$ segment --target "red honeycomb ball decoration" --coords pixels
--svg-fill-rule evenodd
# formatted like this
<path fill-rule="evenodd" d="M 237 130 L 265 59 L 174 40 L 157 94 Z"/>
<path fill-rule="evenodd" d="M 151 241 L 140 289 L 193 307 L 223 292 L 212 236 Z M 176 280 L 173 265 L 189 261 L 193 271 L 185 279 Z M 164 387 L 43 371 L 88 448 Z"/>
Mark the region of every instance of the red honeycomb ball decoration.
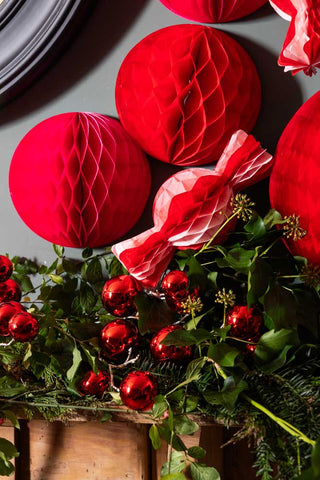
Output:
<path fill-rule="evenodd" d="M 3 255 L 0 255 L 0 282 L 4 282 L 9 279 L 13 271 L 13 265 L 10 259 Z"/>
<path fill-rule="evenodd" d="M 149 154 L 162 161 L 182 166 L 189 165 L 200 165 L 218 160 L 231 135 L 240 128 L 248 132 L 253 128 L 260 110 L 261 90 L 259 78 L 252 60 L 239 44 L 229 36 L 213 28 L 197 25 L 176 25 L 161 29 L 146 37 L 131 50 L 123 62 L 119 71 L 116 86 L 116 104 L 120 120 L 133 139 Z"/>
<path fill-rule="evenodd" d="M 259 8 L 267 2 L 267 0 L 160 0 L 166 7 L 175 13 L 189 19 L 200 22 L 207 23 L 212 23 L 229 22 L 241 18 L 250 14 Z"/>
<path fill-rule="evenodd" d="M 283 218 L 295 216 L 296 220 L 296 228 L 293 221 L 291 233 L 289 229 L 285 243 L 293 255 L 306 257 L 309 263 L 316 266 L 320 266 L 320 225 L 319 221 L 320 209 L 318 198 L 320 187 L 320 166 L 319 162 L 320 140 L 320 92 L 318 92 L 303 104 L 290 121 L 283 132 L 278 143 L 275 154 L 275 163 L 270 178 L 270 202 L 272 207 L 279 211 Z"/>
<path fill-rule="evenodd" d="M 28 132 L 18 145 L 11 163 L 9 178 L 10 193 L 17 212 L 29 228 L 39 235 L 52 243 L 68 247 L 96 247 L 108 244 L 122 236 L 138 221 L 144 208 L 150 189 L 150 172 L 148 163 L 144 154 L 132 140 L 117 120 L 96 113 L 75 112 L 62 114 L 45 119 Z"/>
<path fill-rule="evenodd" d="M 8 281 L 2 282 L 0 284 L 0 302 L 7 302 L 14 301 L 19 302 L 21 298 L 22 292 L 21 293 L 21 288 L 18 283 L 11 279 L 6 280 Z"/>
<path fill-rule="evenodd" d="M 122 381 L 120 385 L 120 397 L 125 406 L 133 410 L 145 411 L 146 410 L 151 409 L 154 403 L 154 399 L 158 393 L 158 385 L 156 379 L 151 373 L 143 371 L 133 371 L 126 376 Z"/>
<path fill-rule="evenodd" d="M 157 362 L 161 363 L 167 361 L 171 361 L 179 363 L 189 360 L 192 354 L 192 346 L 185 346 L 165 345 L 161 343 L 166 337 L 170 333 L 180 329 L 181 331 L 182 327 L 181 326 L 171 325 L 160 330 L 152 339 L 150 344 L 150 348 L 152 355 Z"/>
<path fill-rule="evenodd" d="M 78 391 L 84 395 L 96 396 L 100 399 L 108 389 L 110 384 L 110 376 L 106 372 L 100 371 L 96 374 L 92 371 L 88 371 L 84 376 L 80 382 L 78 386 Z"/>
<path fill-rule="evenodd" d="M 101 356 L 111 363 L 116 364 L 120 364 L 126 361 L 132 350 L 133 350 L 139 345 L 139 335 L 138 328 L 130 321 L 123 319 L 119 319 L 109 322 L 102 330 L 100 336 Z"/>
<path fill-rule="evenodd" d="M 15 340 L 21 342 L 30 342 L 38 333 L 39 329 L 39 325 L 37 319 L 27 312 L 19 312 L 12 316 L 8 323 L 8 327 L 9 333 L 13 338 Z"/>
<path fill-rule="evenodd" d="M 17 313 L 23 311 L 24 311 L 24 307 L 19 303 L 14 301 L 10 302 L 0 303 L 0 335 L 3 336 L 8 336 L 9 334 L 8 324 L 10 319 Z"/>
<path fill-rule="evenodd" d="M 129 275 L 119 275 L 106 281 L 102 291 L 102 301 L 106 310 L 113 315 L 121 317 L 128 316 L 135 314 L 137 310 L 134 299 L 138 292 L 143 290 L 142 288 L 137 280 L 133 277 Z"/>

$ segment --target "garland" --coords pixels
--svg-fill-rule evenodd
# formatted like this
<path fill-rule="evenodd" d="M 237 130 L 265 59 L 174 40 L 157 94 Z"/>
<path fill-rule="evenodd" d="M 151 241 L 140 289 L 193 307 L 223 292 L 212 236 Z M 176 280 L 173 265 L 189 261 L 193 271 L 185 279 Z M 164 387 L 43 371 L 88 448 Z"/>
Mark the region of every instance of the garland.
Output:
<path fill-rule="evenodd" d="M 180 435 L 192 434 L 200 427 L 195 419 L 207 416 L 222 422 L 241 426 L 233 440 L 247 438 L 256 453 L 257 476 L 263 480 L 282 479 L 320 480 L 320 428 L 318 420 L 320 412 L 320 358 L 319 353 L 320 271 L 301 257 L 291 257 L 280 240 L 286 235 L 297 239 L 306 234 L 300 227 L 297 216 L 282 219 L 279 213 L 272 210 L 263 218 L 254 211 L 254 204 L 244 195 L 237 195 L 233 200 L 233 213 L 210 241 L 199 250 L 184 250 L 177 253 L 169 266 L 169 271 L 185 271 L 188 277 L 187 297 L 173 311 L 162 290 L 138 292 L 134 300 L 138 310 L 135 318 L 141 337 L 138 350 L 129 349 L 128 358 L 117 365 L 102 356 L 101 330 L 116 318 L 105 310 L 101 295 L 106 280 L 127 273 L 109 249 L 97 254 L 90 249 L 83 250 L 81 261 L 65 257 L 64 248 L 54 245 L 56 258 L 50 266 L 40 265 L 30 259 L 14 257 L 12 279 L 20 284 L 24 295 L 22 303 L 38 322 L 39 331 L 32 341 L 16 341 L 9 336 L 1 337 L 0 356 L 0 415 L 19 427 L 18 415 L 30 418 L 38 412 L 47 420 L 67 419 L 84 410 L 107 422 L 120 404 L 119 384 L 132 371 L 150 372 L 157 379 L 158 391 L 151 410 L 142 412 L 151 418 L 150 438 L 155 449 L 160 448 L 162 438 L 170 445 L 169 459 L 162 467 L 162 480 L 185 479 L 184 473 L 187 463 L 194 480 L 218 480 L 220 473 L 200 462 L 206 452 L 200 447 L 186 448 Z M 156 361 L 149 351 L 154 332 L 173 324 L 183 328 L 175 328 L 159 344 L 189 349 L 192 353 L 187 362 Z M 108 372 L 111 384 L 101 396 L 84 395 L 79 387 L 88 369 L 95 373 Z M 229 319 L 234 305 L 254 308 L 258 316 L 263 314 L 262 331 L 254 318 L 255 336 L 246 335 L 242 324 Z M 0 439 L 0 475 L 9 475 L 13 472 L 12 457 L 19 455 L 14 446 L 5 439 Z M 215 238 L 236 217 L 239 226 L 223 246 L 215 244 Z"/>

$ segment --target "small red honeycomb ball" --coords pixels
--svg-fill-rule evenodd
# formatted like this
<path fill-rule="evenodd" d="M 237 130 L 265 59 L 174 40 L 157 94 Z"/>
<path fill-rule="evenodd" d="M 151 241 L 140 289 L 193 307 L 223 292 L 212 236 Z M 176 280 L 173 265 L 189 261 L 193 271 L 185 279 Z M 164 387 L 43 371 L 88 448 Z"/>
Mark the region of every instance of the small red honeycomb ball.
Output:
<path fill-rule="evenodd" d="M 0 302 L 7 302 L 14 301 L 19 302 L 21 298 L 22 292 L 21 293 L 21 288 L 18 283 L 11 279 L 6 280 L 8 281 L 2 282 L 0 284 Z"/>
<path fill-rule="evenodd" d="M 150 348 L 152 355 L 157 362 L 173 361 L 179 363 L 189 360 L 192 354 L 192 346 L 179 346 L 171 345 L 169 346 L 161 344 L 161 343 L 165 338 L 168 334 L 179 329 L 183 328 L 179 326 L 175 326 L 171 325 L 160 330 L 152 339 L 150 344 Z"/>
<path fill-rule="evenodd" d="M 123 319 L 118 319 L 107 324 L 102 330 L 100 336 L 101 354 L 108 362 L 116 364 L 120 364 L 126 361 L 131 350 L 135 349 L 139 343 L 139 335 L 138 328 L 130 321 Z"/>
<path fill-rule="evenodd" d="M 237 305 L 228 310 L 226 318 L 226 325 L 231 325 L 231 329 L 228 333 L 230 336 L 253 342 L 258 341 L 261 335 L 264 323 L 263 315 L 260 309 L 254 306 L 249 309 L 245 306 L 239 306 Z"/>
<path fill-rule="evenodd" d="M 256 121 L 260 109 L 261 97 L 261 89 L 258 74 L 250 57 L 239 44 L 228 35 L 210 27 L 189 24 L 171 26 L 156 31 L 146 37 L 131 50 L 124 60 L 119 71 L 116 86 L 116 103 L 119 117 L 124 127 L 143 150 L 159 160 L 181 166 L 197 166 L 218 160 L 232 134 L 239 129 L 250 132 Z"/>
<path fill-rule="evenodd" d="M 3 282 L 9 279 L 13 271 L 13 265 L 10 259 L 5 256 L 1 255 L 0 256 L 0 282 Z"/>
<path fill-rule="evenodd" d="M 246 16 L 250 14 L 265 4 L 267 0 L 160 0 L 166 7 L 175 13 L 184 17 L 198 22 L 209 23 L 229 22 Z"/>
<path fill-rule="evenodd" d="M 137 280 L 133 277 L 129 275 L 121 275 L 109 279 L 105 284 L 102 291 L 102 301 L 106 310 L 113 315 L 121 317 L 128 316 L 135 314 L 137 309 L 135 304 L 134 299 L 138 292 L 143 290 L 142 288 Z"/>
<path fill-rule="evenodd" d="M 9 333 L 16 341 L 23 342 L 28 342 L 32 340 L 38 333 L 39 329 L 39 325 L 37 319 L 33 317 L 30 313 L 26 312 L 18 312 L 9 320 L 8 325 L 8 329 Z"/>
<path fill-rule="evenodd" d="M 79 392 L 85 395 L 95 396 L 101 398 L 108 389 L 110 384 L 110 376 L 106 372 L 100 371 L 96 374 L 92 371 L 88 371 L 84 376 L 78 386 Z"/>
<path fill-rule="evenodd" d="M 99 114 L 83 112 L 72 112 L 51 117 L 41 122 L 28 132 L 18 145 L 11 162 L 9 178 L 9 186 L 13 203 L 19 215 L 29 228 L 39 235 L 52 243 L 68 247 L 82 248 L 106 245 L 121 237 L 135 224 L 142 214 L 150 189 L 150 169 L 145 155 L 129 136 L 117 120 Z"/>
<path fill-rule="evenodd" d="M 142 411 L 151 409 L 154 403 L 154 399 L 158 393 L 158 385 L 156 379 L 151 373 L 142 371 L 133 371 L 126 376 L 122 381 L 120 385 L 120 397 L 125 406 L 133 410 L 138 410 Z"/>
<path fill-rule="evenodd" d="M 0 335 L 3 336 L 8 336 L 9 334 L 8 325 L 9 321 L 13 316 L 14 315 L 19 312 L 24 311 L 24 307 L 19 303 L 14 301 L 10 302 L 2 303 L 0 305 Z"/>

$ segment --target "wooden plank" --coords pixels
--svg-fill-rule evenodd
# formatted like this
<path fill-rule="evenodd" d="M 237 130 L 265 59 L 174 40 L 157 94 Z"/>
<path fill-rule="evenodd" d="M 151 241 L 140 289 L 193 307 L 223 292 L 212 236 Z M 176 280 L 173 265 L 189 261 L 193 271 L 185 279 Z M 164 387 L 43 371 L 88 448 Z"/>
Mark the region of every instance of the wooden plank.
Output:
<path fill-rule="evenodd" d="M 234 444 L 229 444 L 223 447 L 223 471 L 222 480 L 237 480 L 241 479 L 252 480 L 257 480 L 256 471 L 252 466 L 254 462 L 254 455 L 251 453 L 247 443 L 244 439 Z M 236 427 L 232 427 L 229 429 L 224 428 L 223 439 L 224 443 L 228 442 L 236 431 Z"/>
<path fill-rule="evenodd" d="M 14 443 L 14 429 L 10 423 L 5 422 L 5 423 L 1 425 L 0 430 L 0 437 L 4 438 L 8 440 L 13 443 Z M 0 479 L 3 480 L 5 479 L 8 480 L 8 477 L 6 476 L 1 476 L 0 474 Z M 12 462 L 15 463 L 14 459 Z M 11 479 L 14 477 L 10 477 Z"/>
<path fill-rule="evenodd" d="M 96 422 L 81 423 L 73 421 L 68 427 L 60 422 L 49 423 L 39 420 L 32 420 L 29 424 L 30 452 L 30 476 L 17 479 L 44 480 L 73 480 L 77 478 L 84 480 L 127 480 L 149 480 L 149 446 L 147 426 L 134 424 L 116 423 L 111 422 L 103 424 Z"/>

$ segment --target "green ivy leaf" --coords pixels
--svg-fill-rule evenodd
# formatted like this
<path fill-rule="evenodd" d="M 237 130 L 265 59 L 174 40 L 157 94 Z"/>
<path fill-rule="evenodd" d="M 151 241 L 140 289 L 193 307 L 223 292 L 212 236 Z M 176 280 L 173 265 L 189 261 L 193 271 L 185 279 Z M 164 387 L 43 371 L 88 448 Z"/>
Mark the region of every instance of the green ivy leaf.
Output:
<path fill-rule="evenodd" d="M 85 248 L 82 252 L 82 258 L 85 259 L 90 258 L 93 254 L 93 249 L 88 247 L 89 248 Z"/>
<path fill-rule="evenodd" d="M 274 277 L 273 269 L 266 261 L 262 259 L 258 256 L 252 263 L 249 270 L 248 279 L 248 288 L 247 299 L 248 307 L 257 302 L 266 292 L 270 284 Z"/>
<path fill-rule="evenodd" d="M 186 464 L 184 458 L 184 454 L 179 452 L 172 451 L 171 454 L 169 461 L 164 463 L 161 469 L 161 476 L 164 476 L 169 474 L 178 473 L 182 472 L 186 467 Z"/>
<path fill-rule="evenodd" d="M 297 332 L 295 329 L 282 329 L 277 331 L 271 330 L 262 335 L 259 340 L 258 345 L 255 351 L 255 357 L 262 363 L 267 363 L 272 361 L 276 359 L 285 348 L 287 353 L 289 346 L 289 348 L 295 345 L 299 345 L 299 340 Z"/>
<path fill-rule="evenodd" d="M 150 428 L 149 431 L 149 437 L 152 443 L 153 448 L 156 450 L 160 448 L 161 446 L 161 439 L 158 428 L 154 423 Z"/>
<path fill-rule="evenodd" d="M 85 275 L 85 279 L 90 283 L 93 284 L 99 282 L 102 278 L 102 267 L 99 259 L 95 257 L 89 262 L 88 262 L 86 271 Z"/>
<path fill-rule="evenodd" d="M 18 419 L 16 415 L 13 411 L 5 409 L 1 411 L 1 413 L 5 418 L 9 420 L 14 427 L 14 428 L 19 429 L 20 429 L 20 424 Z"/>
<path fill-rule="evenodd" d="M 153 417 L 156 418 L 162 417 L 165 412 L 168 408 L 168 404 L 163 395 L 157 395 L 154 400 L 154 402 L 152 410 Z"/>
<path fill-rule="evenodd" d="M 206 362 L 206 358 L 204 357 L 200 357 L 202 358 L 195 359 L 191 361 L 188 365 L 186 372 L 186 376 L 187 380 L 192 381 L 197 380 L 200 374 L 201 370 L 205 364 Z"/>
<path fill-rule="evenodd" d="M 247 383 L 243 380 L 236 382 L 233 377 L 227 377 L 224 381 L 224 385 L 221 391 L 209 390 L 209 389 L 204 392 L 204 396 L 207 402 L 213 405 L 222 405 L 229 409 L 233 408 L 238 398 L 239 394 L 247 388 Z"/>
<path fill-rule="evenodd" d="M 192 479 L 195 480 L 220 480 L 220 476 L 218 471 L 213 467 L 209 467 L 205 465 L 203 465 L 199 463 L 192 462 L 190 465 L 190 470 Z"/>
<path fill-rule="evenodd" d="M 199 446 L 192 446 L 194 447 L 190 447 L 187 452 L 189 456 L 195 459 L 199 459 L 203 458 L 206 454 L 206 450 Z"/>
<path fill-rule="evenodd" d="M 166 345 L 186 346 L 190 346 L 201 342 L 208 339 L 212 336 L 208 330 L 202 329 L 197 329 L 189 330 L 179 329 L 174 331 L 167 334 L 161 344 Z"/>
<path fill-rule="evenodd" d="M 28 292 L 33 290 L 34 288 L 32 283 L 28 275 L 22 274 L 13 274 L 11 278 L 17 282 L 20 286 L 23 292 Z"/>
<path fill-rule="evenodd" d="M 105 423 L 111 420 L 112 418 L 112 414 L 109 412 L 104 412 L 100 420 L 101 423 Z"/>
<path fill-rule="evenodd" d="M 65 251 L 64 247 L 53 244 L 53 247 L 54 251 L 58 257 L 62 257 L 63 256 Z"/>
<path fill-rule="evenodd" d="M 48 275 L 53 282 L 59 285 L 63 285 L 63 278 L 61 276 L 54 274 L 50 274 Z"/>
<path fill-rule="evenodd" d="M 71 367 L 70 367 L 66 373 L 67 377 L 68 380 L 71 381 L 73 380 L 81 363 L 82 360 L 81 353 L 77 347 L 75 343 L 74 345 L 73 352 L 73 358 Z"/>
<path fill-rule="evenodd" d="M 160 480 L 186 480 L 186 476 L 181 473 L 175 473 L 166 475 L 160 477 Z"/>
<path fill-rule="evenodd" d="M 83 313 L 91 313 L 92 310 L 96 303 L 96 297 L 92 287 L 87 284 L 82 283 L 80 290 L 79 300 L 81 309 Z"/>
<path fill-rule="evenodd" d="M 128 272 L 119 260 L 114 256 L 111 257 L 111 260 L 108 264 L 108 268 L 109 274 L 111 278 L 117 276 L 122 275 L 126 275 L 129 273 Z"/>
<path fill-rule="evenodd" d="M 187 450 L 187 448 L 184 443 L 178 435 L 174 434 L 172 436 L 172 433 L 168 425 L 168 421 L 164 421 L 163 424 L 158 426 L 158 430 L 161 438 L 164 439 L 167 443 L 172 445 L 173 449 L 177 451 L 178 452 L 183 452 Z"/>
<path fill-rule="evenodd" d="M 199 428 L 198 424 L 195 422 L 189 419 L 187 416 L 183 415 L 176 415 L 174 418 L 174 428 L 176 433 L 180 435 L 191 435 L 196 432 Z"/>
<path fill-rule="evenodd" d="M 160 299 L 154 296 L 149 295 L 143 292 L 139 292 L 135 298 L 135 303 L 138 309 L 139 315 L 138 325 L 140 333 L 143 335 L 148 332 L 156 332 L 165 326 L 169 325 L 173 323 L 175 319 L 175 313 Z"/>
<path fill-rule="evenodd" d="M 299 320 L 297 314 L 297 302 L 291 290 L 279 285 L 275 285 L 275 286 L 271 288 L 265 296 L 264 300 L 264 304 L 265 310 L 267 314 L 272 320 L 275 326 L 275 330 L 279 330 L 282 328 L 286 328 L 291 327 L 298 324 Z"/>
<path fill-rule="evenodd" d="M 208 351 L 208 357 L 212 359 L 222 367 L 234 367 L 236 357 L 241 353 L 237 348 L 232 347 L 225 343 L 219 343 L 217 344 L 210 344 Z"/>
<path fill-rule="evenodd" d="M 23 385 L 23 384 L 8 376 L 4 376 L 0 378 L 0 396 L 6 398 L 14 397 L 14 396 L 24 392 L 28 389 Z"/>
<path fill-rule="evenodd" d="M 281 224 L 285 223 L 284 222 L 280 213 L 274 209 L 271 209 L 266 215 L 263 219 L 264 224 L 267 230 L 270 230 L 273 226 Z"/>
<path fill-rule="evenodd" d="M 96 375 L 97 374 L 99 370 L 97 364 L 97 360 L 96 356 L 92 355 L 88 349 L 81 344 L 81 348 L 84 353 L 85 354 L 89 364 L 90 364 L 90 366 Z"/>
<path fill-rule="evenodd" d="M 259 238 L 263 237 L 266 233 L 266 228 L 263 219 L 255 212 L 250 219 L 248 223 L 244 226 L 244 230 L 249 233 L 251 233 L 254 237 Z"/>
<path fill-rule="evenodd" d="M 247 274 L 251 265 L 251 260 L 255 253 L 255 250 L 247 250 L 238 246 L 233 248 L 227 253 L 225 257 L 216 259 L 217 264 L 220 268 L 229 267 L 237 272 Z"/>
<path fill-rule="evenodd" d="M 0 438 L 0 474 L 3 475 L 7 476 L 11 475 L 14 471 L 14 467 L 12 463 L 10 461 L 11 459 L 19 456 L 19 453 L 16 448 L 11 442 L 6 439 L 2 438 Z"/>

